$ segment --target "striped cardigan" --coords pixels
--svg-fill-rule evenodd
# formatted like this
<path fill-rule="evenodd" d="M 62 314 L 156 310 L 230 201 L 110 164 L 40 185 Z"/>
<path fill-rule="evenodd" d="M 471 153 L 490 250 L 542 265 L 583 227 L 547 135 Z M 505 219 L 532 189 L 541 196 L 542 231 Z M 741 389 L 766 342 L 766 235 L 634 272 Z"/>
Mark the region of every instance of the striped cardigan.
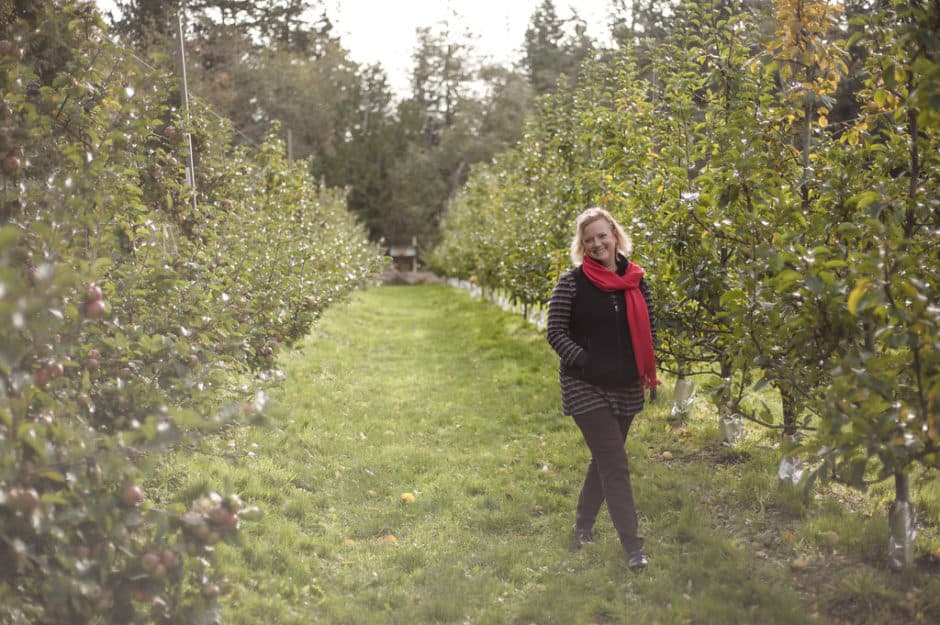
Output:
<path fill-rule="evenodd" d="M 577 415 L 608 407 L 617 415 L 626 416 L 640 412 L 644 405 L 644 393 L 640 381 L 618 388 L 603 388 L 564 373 L 564 365 L 573 366 L 585 350 L 570 337 L 571 315 L 576 296 L 575 268 L 561 276 L 550 298 L 547 332 L 547 340 L 560 358 L 559 374 L 563 412 L 567 415 Z M 647 304 L 654 344 L 658 343 L 651 291 L 645 279 L 641 279 L 639 287 Z"/>

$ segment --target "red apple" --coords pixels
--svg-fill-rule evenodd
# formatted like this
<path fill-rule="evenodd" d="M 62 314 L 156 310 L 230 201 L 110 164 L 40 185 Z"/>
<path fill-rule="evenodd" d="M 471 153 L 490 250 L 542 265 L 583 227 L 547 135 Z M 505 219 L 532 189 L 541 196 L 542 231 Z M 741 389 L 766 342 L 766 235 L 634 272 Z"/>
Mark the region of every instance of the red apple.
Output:
<path fill-rule="evenodd" d="M 160 553 L 161 564 L 168 569 L 174 568 L 178 563 L 178 558 L 177 554 L 173 551 L 168 549 L 163 549 Z"/>
<path fill-rule="evenodd" d="M 131 597 L 134 601 L 143 602 L 154 602 L 154 596 L 147 593 L 140 589 L 135 587 L 131 593 Z"/>
<path fill-rule="evenodd" d="M 155 552 L 148 552 L 141 557 L 141 566 L 145 572 L 152 573 L 156 570 L 157 567 L 161 565 L 161 560 L 159 554 Z"/>
<path fill-rule="evenodd" d="M 12 154 L 8 154 L 2 161 L 2 168 L 5 173 L 12 176 L 17 175 L 20 171 L 22 166 L 22 162 L 20 158 Z"/>
<path fill-rule="evenodd" d="M 99 301 L 103 299 L 103 294 L 102 289 L 97 285 L 93 284 L 88 287 L 86 294 L 86 301 L 90 302 L 93 301 Z"/>
<path fill-rule="evenodd" d="M 134 484 L 127 484 L 121 489 L 120 494 L 121 501 L 128 506 L 136 506 L 144 500 L 144 494 L 141 488 Z"/>
<path fill-rule="evenodd" d="M 104 301 L 99 299 L 86 302 L 83 308 L 84 314 L 91 319 L 97 319 L 103 317 L 107 311 Z"/>

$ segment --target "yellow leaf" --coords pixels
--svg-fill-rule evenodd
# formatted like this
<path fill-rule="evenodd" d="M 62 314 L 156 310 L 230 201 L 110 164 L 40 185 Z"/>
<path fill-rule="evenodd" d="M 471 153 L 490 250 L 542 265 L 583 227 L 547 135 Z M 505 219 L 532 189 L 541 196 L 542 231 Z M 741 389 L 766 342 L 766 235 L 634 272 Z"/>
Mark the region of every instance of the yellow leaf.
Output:
<path fill-rule="evenodd" d="M 828 125 L 828 120 L 826 116 L 822 115 L 820 115 L 818 119 L 818 120 L 820 127 L 824 127 Z"/>
<path fill-rule="evenodd" d="M 870 285 L 870 281 L 866 279 L 862 279 L 853 289 L 848 298 L 848 310 L 852 315 L 856 315 L 858 303 L 861 298 L 867 291 Z"/>

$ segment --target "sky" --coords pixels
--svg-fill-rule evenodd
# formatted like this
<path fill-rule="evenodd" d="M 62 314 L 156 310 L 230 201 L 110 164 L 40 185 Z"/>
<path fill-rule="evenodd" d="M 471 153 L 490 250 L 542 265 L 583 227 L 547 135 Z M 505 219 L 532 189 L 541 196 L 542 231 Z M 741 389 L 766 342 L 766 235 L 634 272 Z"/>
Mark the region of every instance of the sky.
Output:
<path fill-rule="evenodd" d="M 451 31 L 459 33 L 466 29 L 475 35 L 474 46 L 480 59 L 508 65 L 520 58 L 526 28 L 533 13 L 542 0 L 324 0 L 328 15 L 333 22 L 334 30 L 354 61 L 363 64 L 380 63 L 387 73 L 392 90 L 401 96 L 409 91 L 416 28 L 437 25 L 450 15 L 456 16 L 450 23 Z M 570 17 L 572 8 L 586 21 L 589 37 L 604 40 L 607 32 L 607 14 L 610 0 L 555 0 L 556 12 L 561 19 Z M 115 6 L 112 0 L 96 0 L 104 13 Z"/>
<path fill-rule="evenodd" d="M 508 65 L 521 57 L 524 35 L 530 19 L 541 0 L 327 0 L 327 9 L 338 35 L 354 60 L 361 63 L 381 63 L 389 77 L 392 88 L 400 94 L 408 90 L 415 42 L 415 28 L 439 24 L 451 14 L 456 14 L 457 29 L 451 26 L 455 33 L 467 29 L 476 36 L 475 48 L 480 58 Z M 589 35 L 594 38 L 605 38 L 609 0 L 555 0 L 556 12 L 561 19 L 571 17 L 571 6 L 587 23 Z"/>

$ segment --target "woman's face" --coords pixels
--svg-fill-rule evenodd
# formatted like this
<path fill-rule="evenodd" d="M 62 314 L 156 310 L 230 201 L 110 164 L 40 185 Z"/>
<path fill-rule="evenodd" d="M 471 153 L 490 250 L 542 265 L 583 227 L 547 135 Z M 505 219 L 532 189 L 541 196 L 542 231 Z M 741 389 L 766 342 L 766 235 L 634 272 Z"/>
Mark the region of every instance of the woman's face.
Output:
<path fill-rule="evenodd" d="M 616 269 L 616 253 L 617 241 L 611 225 L 604 218 L 598 218 L 591 222 L 583 228 L 581 239 L 586 255 L 610 269 Z"/>

